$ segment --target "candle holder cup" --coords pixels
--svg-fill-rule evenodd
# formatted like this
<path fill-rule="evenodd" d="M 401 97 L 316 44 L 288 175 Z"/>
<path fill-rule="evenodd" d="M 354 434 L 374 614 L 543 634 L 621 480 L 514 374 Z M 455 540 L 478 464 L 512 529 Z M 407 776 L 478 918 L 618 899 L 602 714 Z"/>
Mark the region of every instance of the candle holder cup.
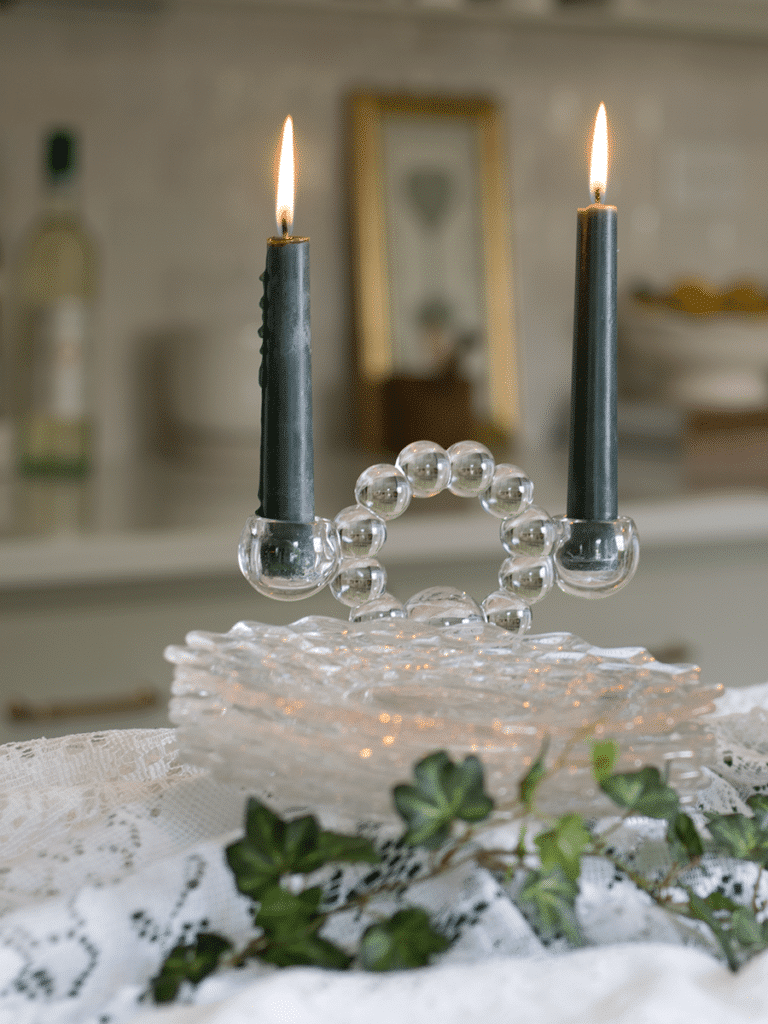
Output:
<path fill-rule="evenodd" d="M 639 543 L 634 523 L 631 519 L 624 517 L 606 521 L 574 519 L 563 516 L 555 520 L 558 526 L 558 536 L 553 553 L 556 581 L 561 590 L 574 596 L 586 598 L 601 598 L 611 595 L 627 584 L 636 571 L 639 557 Z"/>
<path fill-rule="evenodd" d="M 340 559 L 340 545 L 338 532 L 334 523 L 329 520 L 318 517 L 310 524 L 267 519 L 255 514 L 247 519 L 239 544 L 238 560 L 241 571 L 250 584 L 260 593 L 273 599 L 285 601 L 300 600 L 309 597 L 323 589 L 337 575 Z"/>

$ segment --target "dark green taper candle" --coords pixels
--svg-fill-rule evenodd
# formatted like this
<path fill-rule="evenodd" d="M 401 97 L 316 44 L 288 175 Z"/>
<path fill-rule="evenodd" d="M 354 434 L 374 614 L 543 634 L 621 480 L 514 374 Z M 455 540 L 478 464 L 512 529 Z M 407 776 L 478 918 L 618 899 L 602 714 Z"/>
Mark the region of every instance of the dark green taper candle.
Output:
<path fill-rule="evenodd" d="M 284 129 L 276 220 L 283 230 L 283 236 L 268 238 L 264 287 L 260 382 L 262 391 L 259 514 L 268 519 L 310 524 L 314 522 L 314 474 L 311 359 L 309 239 L 288 235 L 293 213 L 292 124 L 288 118 Z M 286 154 L 290 156 L 290 198 L 286 206 L 281 194 Z"/>
<path fill-rule="evenodd" d="M 578 211 L 576 271 L 567 516 L 572 519 L 613 520 L 618 516 L 617 479 L 616 345 L 617 339 L 616 294 L 617 255 L 617 209 L 600 203 L 607 175 L 607 131 L 602 103 L 595 127 L 591 184 L 596 203 Z M 595 169 L 595 149 L 602 143 L 605 148 L 605 164 Z M 604 139 L 597 140 L 602 115 Z"/>

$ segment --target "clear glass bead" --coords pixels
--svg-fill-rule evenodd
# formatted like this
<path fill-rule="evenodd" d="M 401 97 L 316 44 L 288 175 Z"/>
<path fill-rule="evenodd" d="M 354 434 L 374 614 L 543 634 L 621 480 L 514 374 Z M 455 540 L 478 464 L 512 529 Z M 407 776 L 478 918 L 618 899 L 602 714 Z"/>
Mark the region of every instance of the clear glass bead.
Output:
<path fill-rule="evenodd" d="M 355 488 L 355 497 L 357 502 L 384 519 L 394 519 L 403 513 L 410 503 L 412 495 L 411 487 L 405 474 L 399 467 L 387 464 L 379 464 L 368 468 L 358 478 Z"/>
<path fill-rule="evenodd" d="M 499 573 L 499 583 L 501 588 L 531 605 L 541 600 L 552 587 L 554 580 L 554 571 L 552 559 L 547 557 L 512 556 L 502 563 Z"/>
<path fill-rule="evenodd" d="M 585 598 L 601 598 L 616 592 L 628 583 L 636 571 L 639 559 L 639 542 L 634 521 L 624 516 L 611 521 L 578 520 L 561 517 L 557 521 L 559 536 L 554 549 L 554 561 L 557 584 L 566 593 Z"/>
<path fill-rule="evenodd" d="M 447 451 L 432 441 L 416 441 L 404 448 L 397 457 L 396 464 L 405 474 L 411 486 L 414 497 L 423 498 L 435 496 L 448 486 L 451 475 L 451 464 Z"/>
<path fill-rule="evenodd" d="M 516 597 L 504 590 L 498 590 L 486 597 L 482 604 L 482 609 L 486 619 L 490 623 L 517 635 L 523 635 L 530 629 L 532 618 L 531 608 L 522 598 Z"/>
<path fill-rule="evenodd" d="M 409 618 L 437 626 L 446 626 L 485 621 L 481 608 L 466 592 L 448 586 L 437 586 L 421 591 L 414 595 L 406 602 L 405 610 Z"/>
<path fill-rule="evenodd" d="M 358 558 L 374 556 L 380 551 L 385 542 L 387 534 L 385 521 L 363 506 L 355 505 L 344 509 L 336 516 L 334 521 L 338 530 L 341 548 L 341 554 L 343 558 L 351 557 Z"/>
<path fill-rule="evenodd" d="M 505 519 L 500 525 L 500 536 L 503 547 L 510 555 L 522 555 L 539 557 L 548 555 L 552 552 L 558 533 L 558 526 L 543 509 L 531 505 L 520 515 Z"/>
<path fill-rule="evenodd" d="M 340 560 L 340 544 L 337 529 L 329 519 L 315 518 L 313 525 L 270 520 L 254 515 L 247 520 L 240 539 L 238 550 L 238 561 L 242 573 L 255 590 L 270 598 L 287 601 L 300 600 L 319 592 L 336 574 Z"/>
<path fill-rule="evenodd" d="M 493 476 L 495 463 L 491 452 L 481 443 L 473 441 L 462 441 L 451 446 L 447 451 L 451 465 L 451 477 L 448 486 L 451 492 L 461 497 L 476 497 L 483 493 L 489 485 Z"/>
<path fill-rule="evenodd" d="M 330 581 L 330 589 L 335 599 L 348 606 L 354 607 L 379 597 L 384 593 L 387 580 L 385 568 L 374 558 L 343 560 L 336 576 Z"/>
<path fill-rule="evenodd" d="M 492 515 L 499 518 L 505 518 L 518 515 L 531 504 L 533 493 L 533 483 L 523 470 L 513 465 L 501 463 L 497 465 L 489 485 L 479 497 L 484 509 Z"/>
<path fill-rule="evenodd" d="M 370 600 L 350 611 L 349 621 L 353 623 L 359 623 L 383 619 L 403 619 L 407 617 L 403 604 L 386 591 L 380 597 Z"/>

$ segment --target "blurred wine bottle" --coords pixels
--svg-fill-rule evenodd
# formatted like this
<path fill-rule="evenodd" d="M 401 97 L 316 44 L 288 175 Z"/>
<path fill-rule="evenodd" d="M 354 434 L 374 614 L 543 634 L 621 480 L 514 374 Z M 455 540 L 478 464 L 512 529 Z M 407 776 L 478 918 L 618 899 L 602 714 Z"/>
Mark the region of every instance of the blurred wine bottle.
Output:
<path fill-rule="evenodd" d="M 19 469 L 29 475 L 81 476 L 89 470 L 91 462 L 92 428 L 91 376 L 92 360 L 92 322 L 96 285 L 96 252 L 79 214 L 79 175 L 77 137 L 70 130 L 55 130 L 45 139 L 43 172 L 45 189 L 45 207 L 30 235 L 22 256 L 18 279 L 18 327 L 16 365 L 18 412 Z"/>

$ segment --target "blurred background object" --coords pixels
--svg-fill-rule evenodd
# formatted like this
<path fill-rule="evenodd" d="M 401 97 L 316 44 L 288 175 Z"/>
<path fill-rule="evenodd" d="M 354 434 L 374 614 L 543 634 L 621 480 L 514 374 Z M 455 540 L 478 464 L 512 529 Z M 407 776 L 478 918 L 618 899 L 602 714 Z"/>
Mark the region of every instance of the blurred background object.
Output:
<path fill-rule="evenodd" d="M 768 408 L 768 295 L 752 281 L 740 281 L 722 290 L 701 281 L 684 281 L 668 292 L 635 291 L 626 302 L 623 335 L 629 360 L 645 361 L 647 375 L 655 380 L 656 397 L 664 397 L 681 408 L 740 412 Z"/>
<path fill-rule="evenodd" d="M 681 442 L 685 477 L 696 486 L 768 485 L 768 293 L 754 281 L 743 279 L 721 289 L 700 280 L 683 280 L 668 291 L 637 290 L 627 296 L 623 309 L 622 328 L 625 385 L 638 401 L 661 402 L 682 414 Z"/>
<path fill-rule="evenodd" d="M 510 447 L 520 433 L 518 362 L 511 259 L 509 178 L 500 112 L 492 101 L 472 96 L 356 93 L 350 101 L 351 129 L 349 135 L 350 239 L 353 290 L 356 439 L 365 448 L 396 453 L 414 439 L 430 438 L 445 446 L 473 437 L 497 450 Z"/>
<path fill-rule="evenodd" d="M 583 167 L 594 107 L 604 98 L 612 113 L 610 201 L 620 208 L 620 286 L 626 295 L 640 281 L 661 292 L 685 276 L 715 283 L 748 278 L 768 287 L 768 212 L 763 185 L 768 158 L 764 131 L 768 9 L 751 2 L 753 25 L 748 34 L 737 11 L 714 31 L 712 20 L 723 4 L 659 4 L 646 0 L 619 0 L 598 4 L 456 2 L 446 9 L 390 0 L 168 0 L 164 3 L 59 3 L 19 0 L 0 11 L 0 141 L 5 163 L 0 224 L 9 268 L 17 268 L 22 242 L 40 211 L 37 173 L 41 138 L 52 124 L 76 125 L 81 143 L 81 218 L 99 243 L 98 343 L 94 355 L 94 466 L 122 465 L 153 454 L 208 449 L 207 441 L 151 437 L 160 412 L 184 435 L 218 435 L 213 447 L 259 445 L 246 411 L 254 372 L 247 341 L 256 323 L 263 241 L 273 230 L 273 157 L 285 112 L 294 112 L 299 149 L 297 204 L 305 230 L 313 238 L 312 309 L 317 451 L 355 448 L 354 410 L 348 175 L 350 93 L 490 97 L 498 113 L 507 206 L 495 219 L 511 248 L 514 278 L 509 274 L 519 407 L 515 439 L 522 445 L 550 445 L 570 378 L 574 205 L 588 200 Z M 170 392 L 159 393 L 147 375 L 149 339 L 171 349 Z M 238 387 L 222 378 L 197 398 L 193 381 L 212 367 L 240 366 Z M 274 43 L 289 38 L 290 54 Z"/>
<path fill-rule="evenodd" d="M 13 415 L 11 410 L 12 378 L 8 345 L 7 320 L 8 309 L 7 298 L 8 275 L 4 217 L 3 217 L 4 179 L 4 153 L 0 146 L 0 535 L 10 527 L 12 521 L 11 486 L 11 478 L 15 464 Z"/>
<path fill-rule="evenodd" d="M 97 263 L 96 250 L 80 215 L 78 138 L 70 128 L 47 131 L 43 141 L 43 210 L 37 217 L 22 251 L 16 281 L 16 318 L 14 324 L 13 390 L 16 401 L 20 472 L 31 475 L 82 476 L 91 468 L 94 346 L 93 342 Z"/>

